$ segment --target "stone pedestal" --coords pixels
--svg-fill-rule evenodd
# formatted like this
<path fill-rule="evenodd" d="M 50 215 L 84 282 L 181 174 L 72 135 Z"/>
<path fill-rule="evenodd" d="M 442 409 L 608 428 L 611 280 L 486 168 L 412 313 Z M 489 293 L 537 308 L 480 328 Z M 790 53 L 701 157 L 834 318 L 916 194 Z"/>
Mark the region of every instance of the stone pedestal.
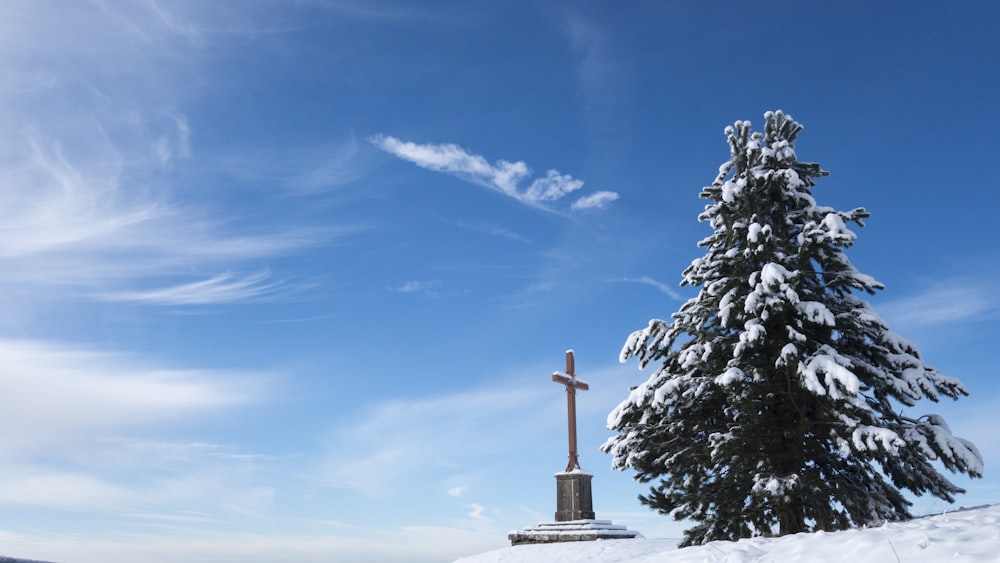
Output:
<path fill-rule="evenodd" d="M 595 520 L 593 508 L 591 484 L 592 475 L 579 469 L 572 471 L 560 472 L 555 475 L 557 482 L 557 509 L 554 523 L 541 523 L 534 527 L 529 527 L 519 532 L 510 532 L 508 538 L 512 545 L 599 540 L 642 538 L 638 532 L 628 530 L 625 526 L 615 525 L 609 520 Z"/>
<path fill-rule="evenodd" d="M 571 472 L 556 473 L 557 487 L 557 510 L 554 517 L 557 522 L 564 522 L 582 520 L 592 520 L 596 517 L 593 508 L 591 484 L 592 474 L 578 470 Z"/>

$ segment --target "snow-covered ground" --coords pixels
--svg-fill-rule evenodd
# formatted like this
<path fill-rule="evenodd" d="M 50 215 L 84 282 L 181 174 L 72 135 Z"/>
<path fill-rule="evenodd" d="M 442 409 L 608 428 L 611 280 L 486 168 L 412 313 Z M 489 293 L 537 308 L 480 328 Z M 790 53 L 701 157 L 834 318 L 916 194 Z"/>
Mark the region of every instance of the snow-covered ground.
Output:
<path fill-rule="evenodd" d="M 510 547 L 459 559 L 454 563 L 660 563 L 747 562 L 885 563 L 1000 562 L 1000 504 L 915 519 L 904 523 L 891 523 L 875 528 L 829 533 L 801 534 L 776 538 L 758 538 L 734 542 L 718 542 L 677 550 L 677 540 L 657 539 L 613 540 Z"/>

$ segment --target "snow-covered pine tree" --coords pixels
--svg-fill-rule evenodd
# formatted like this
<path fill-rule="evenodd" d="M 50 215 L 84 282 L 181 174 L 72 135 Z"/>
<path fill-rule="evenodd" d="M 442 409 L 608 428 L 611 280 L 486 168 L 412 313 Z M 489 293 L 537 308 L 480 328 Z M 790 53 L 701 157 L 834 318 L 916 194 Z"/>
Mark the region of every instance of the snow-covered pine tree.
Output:
<path fill-rule="evenodd" d="M 948 470 L 981 477 L 983 460 L 973 444 L 954 436 L 940 416 L 910 417 L 900 413 L 922 399 L 957 398 L 968 393 L 962 383 L 925 364 L 916 346 L 894 333 L 857 292 L 873 294 L 884 286 L 856 270 L 843 252 L 856 240 L 847 223 L 861 223 L 870 214 L 860 208 L 845 212 L 817 205 L 812 194 L 813 180 L 827 174 L 818 164 L 799 162 L 792 145 L 803 126 L 781 111 L 765 113 L 765 133 L 752 132 L 748 120 L 725 129 L 732 156 L 700 196 L 711 201 L 698 219 L 709 223 L 715 232 L 698 244 L 708 251 L 684 271 L 682 284 L 701 289 L 672 316 L 672 321 L 655 320 L 629 337 L 621 353 L 621 362 L 636 356 L 642 369 L 652 362 L 663 363 L 608 416 L 608 428 L 616 432 L 601 448 L 613 454 L 615 469 L 632 469 L 641 483 L 661 479 L 640 501 L 661 512 L 696 524 L 685 532 L 684 546 L 715 540 L 843 528 L 910 517 L 909 502 L 899 490 L 931 494 L 951 502 L 960 490 L 931 465 L 936 459 Z"/>

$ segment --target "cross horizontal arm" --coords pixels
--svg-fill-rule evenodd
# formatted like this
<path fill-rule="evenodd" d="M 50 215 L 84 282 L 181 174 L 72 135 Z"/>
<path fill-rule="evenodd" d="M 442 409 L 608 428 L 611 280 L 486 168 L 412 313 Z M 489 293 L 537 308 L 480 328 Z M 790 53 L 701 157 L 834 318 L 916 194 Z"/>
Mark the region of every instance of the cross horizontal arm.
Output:
<path fill-rule="evenodd" d="M 552 381 L 557 382 L 576 389 L 585 390 L 589 390 L 589 386 L 586 382 L 569 377 L 568 377 L 555 371 L 552 376 Z"/>

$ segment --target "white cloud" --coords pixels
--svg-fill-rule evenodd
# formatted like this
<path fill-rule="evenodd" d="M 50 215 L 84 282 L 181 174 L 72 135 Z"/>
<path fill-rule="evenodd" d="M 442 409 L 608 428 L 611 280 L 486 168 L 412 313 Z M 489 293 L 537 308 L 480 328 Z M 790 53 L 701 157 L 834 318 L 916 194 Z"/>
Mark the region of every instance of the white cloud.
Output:
<path fill-rule="evenodd" d="M 523 161 L 511 162 L 500 160 L 492 165 L 482 156 L 469 153 L 456 144 L 420 144 L 400 140 L 394 137 L 378 134 L 369 139 L 375 146 L 393 155 L 427 169 L 454 175 L 472 183 L 498 191 L 523 203 L 539 208 L 548 210 L 546 204 L 557 201 L 583 187 L 584 182 L 569 175 L 560 174 L 557 170 L 548 170 L 543 177 L 536 178 L 523 190 L 518 186 L 532 174 L 527 165 Z M 615 192 L 600 192 L 586 197 L 582 205 L 591 208 L 603 207 L 619 197 Z"/>
<path fill-rule="evenodd" d="M 520 161 L 512 163 L 503 160 L 499 160 L 495 169 L 491 169 L 489 173 L 492 177 L 492 184 L 506 194 L 520 200 L 532 203 L 537 201 L 527 196 L 518 194 L 518 185 L 520 181 L 530 175 L 530 171 L 525 163 Z"/>
<path fill-rule="evenodd" d="M 402 141 L 394 137 L 379 134 L 371 138 L 371 142 L 384 151 L 428 169 L 438 171 L 467 174 L 503 191 L 509 186 L 518 182 L 520 178 L 528 174 L 527 166 L 522 162 L 514 163 L 500 161 L 496 167 L 492 166 L 482 156 L 469 154 L 456 144 L 424 145 Z"/>
<path fill-rule="evenodd" d="M 591 209 L 602 209 L 606 207 L 612 202 L 620 198 L 619 193 L 608 191 L 600 191 L 589 195 L 581 197 L 573 203 L 572 208 L 580 210 Z"/>
<path fill-rule="evenodd" d="M 469 505 L 472 510 L 468 515 L 469 518 L 476 520 L 480 520 L 487 521 L 489 520 L 484 514 L 486 507 L 478 504 L 473 503 Z"/>
<path fill-rule="evenodd" d="M 535 179 L 523 195 L 531 201 L 552 201 L 557 200 L 572 192 L 582 188 L 583 182 L 568 175 L 562 175 L 554 170 L 549 170 L 544 178 Z"/>

